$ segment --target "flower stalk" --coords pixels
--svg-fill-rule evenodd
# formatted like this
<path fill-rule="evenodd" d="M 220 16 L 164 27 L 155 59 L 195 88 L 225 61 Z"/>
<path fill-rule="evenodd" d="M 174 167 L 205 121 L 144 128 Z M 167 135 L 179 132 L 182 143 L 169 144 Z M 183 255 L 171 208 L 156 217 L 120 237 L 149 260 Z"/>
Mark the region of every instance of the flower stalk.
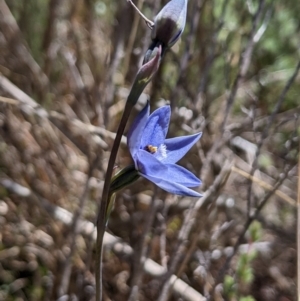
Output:
<path fill-rule="evenodd" d="M 135 180 L 141 175 L 147 178 L 148 175 L 137 168 L 136 161 L 134 169 L 130 167 L 112 179 L 114 165 L 122 136 L 132 109 L 146 86 L 150 81 L 159 66 L 162 57 L 166 49 L 172 46 L 179 38 L 184 28 L 186 15 L 187 0 L 171 0 L 160 12 L 156 17 L 154 23 L 143 16 L 149 26 L 152 30 L 152 42 L 144 58 L 143 64 L 137 74 L 127 100 L 112 149 L 109 160 L 103 188 L 102 195 L 98 210 L 96 225 L 97 230 L 96 251 L 96 265 L 95 269 L 96 287 L 96 301 L 102 301 L 102 256 L 103 250 L 102 246 L 107 220 L 112 209 L 114 200 L 115 193 L 120 189 L 128 185 Z M 182 183 L 190 187 L 197 186 L 198 182 L 189 175 L 190 177 L 187 183 Z M 177 186 L 176 191 L 180 191 L 185 189 L 185 185 Z M 159 186 L 158 181 L 152 181 Z M 128 0 L 132 5 L 132 1 Z M 193 194 L 197 194 L 195 191 Z"/>
<path fill-rule="evenodd" d="M 132 109 L 146 86 L 150 81 L 152 77 L 157 70 L 159 66 L 161 54 L 161 47 L 157 47 L 154 51 L 150 61 L 142 65 L 138 72 L 130 92 L 127 99 L 120 123 L 117 130 L 116 137 L 114 141 L 108 164 L 103 188 L 101 201 L 99 205 L 96 224 L 97 231 L 96 250 L 96 265 L 95 269 L 96 287 L 96 301 L 102 301 L 102 256 L 103 250 L 102 246 L 106 225 L 107 219 L 106 219 L 109 208 L 108 209 L 110 198 L 113 202 L 113 196 L 110 189 L 112 175 L 117 154 L 122 136 Z"/>

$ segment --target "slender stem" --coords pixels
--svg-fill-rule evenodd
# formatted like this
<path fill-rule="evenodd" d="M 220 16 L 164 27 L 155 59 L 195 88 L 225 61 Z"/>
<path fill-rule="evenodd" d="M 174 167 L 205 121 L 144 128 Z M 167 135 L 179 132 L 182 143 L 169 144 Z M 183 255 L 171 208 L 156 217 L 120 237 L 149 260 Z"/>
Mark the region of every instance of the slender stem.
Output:
<path fill-rule="evenodd" d="M 128 41 L 128 43 L 126 49 L 124 61 L 123 66 L 123 73 L 125 77 L 129 68 L 130 60 L 130 59 L 133 52 L 134 42 L 135 42 L 138 29 L 139 25 L 139 21 L 140 19 L 138 15 L 136 14 L 135 13 L 134 18 L 132 28 Z M 144 2 L 144 0 L 139 0 L 137 4 L 137 6 L 141 8 L 143 6 Z"/>
<path fill-rule="evenodd" d="M 97 230 L 96 251 L 96 265 L 95 269 L 96 287 L 96 301 L 102 301 L 102 245 L 106 224 L 106 212 L 109 200 L 110 186 L 114 165 L 118 151 L 122 136 L 124 132 L 126 124 L 132 109 L 146 86 L 150 81 L 153 75 L 157 70 L 159 66 L 161 55 L 161 47 L 157 47 L 153 58 L 139 69 L 132 87 L 127 99 L 126 103 L 120 123 L 117 132 L 113 145 L 109 160 L 105 178 L 101 201 L 99 204 L 96 226 Z"/>
<path fill-rule="evenodd" d="M 297 211 L 297 249 L 299 252 L 300 248 L 300 142 L 299 142 L 298 167 L 298 195 L 297 202 L 298 206 Z M 298 255 L 297 260 L 297 280 L 298 296 L 298 300 L 300 300 L 300 258 Z"/>
<path fill-rule="evenodd" d="M 147 18 L 139 9 L 132 1 L 133 0 L 127 0 L 127 2 L 129 2 L 134 8 L 138 13 L 144 20 L 149 28 L 152 29 L 154 25 L 154 22 Z"/>
<path fill-rule="evenodd" d="M 106 209 L 108 204 L 110 183 L 112 177 L 113 169 L 117 154 L 121 139 L 125 129 L 125 127 L 133 105 L 131 102 L 127 101 L 124 110 L 117 132 L 112 149 L 109 160 L 103 189 L 101 202 L 99 206 L 97 218 L 97 226 L 96 255 L 96 266 L 95 270 L 96 282 L 96 301 L 102 301 L 102 262 L 103 248 L 102 244 L 106 226 L 105 221 Z"/>

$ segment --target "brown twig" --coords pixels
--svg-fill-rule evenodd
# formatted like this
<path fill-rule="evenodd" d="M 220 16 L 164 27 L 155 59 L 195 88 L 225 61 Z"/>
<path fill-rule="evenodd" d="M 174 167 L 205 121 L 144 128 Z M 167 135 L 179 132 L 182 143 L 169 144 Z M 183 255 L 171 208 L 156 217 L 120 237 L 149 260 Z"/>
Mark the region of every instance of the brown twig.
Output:
<path fill-rule="evenodd" d="M 191 206 L 186 215 L 184 220 L 183 225 L 178 236 L 178 242 L 175 248 L 175 253 L 171 258 L 168 270 L 163 287 L 159 296 L 158 301 L 163 301 L 167 300 L 169 292 L 171 285 L 170 278 L 172 274 L 176 271 L 178 265 L 187 244 L 189 235 L 193 226 L 195 225 L 197 215 L 200 209 L 207 205 L 211 199 L 212 195 L 214 195 L 226 181 L 230 173 L 232 163 L 226 162 L 223 167 L 221 171 L 211 186 L 207 189 L 202 198 L 197 201 L 194 206 Z"/>
<path fill-rule="evenodd" d="M 240 55 L 240 58 L 238 66 L 238 72 L 235 78 L 229 93 L 226 97 L 226 105 L 225 112 L 222 116 L 222 121 L 220 127 L 220 133 L 224 133 L 225 126 L 232 106 L 235 100 L 238 89 L 240 85 L 248 70 L 250 63 L 255 44 L 258 42 L 257 35 L 257 28 L 262 16 L 264 4 L 265 0 L 260 0 L 257 10 L 254 17 L 251 29 L 247 43 Z M 207 180 L 209 167 L 215 155 L 224 143 L 226 143 L 226 139 L 215 139 L 213 144 L 209 151 L 208 151 L 206 160 L 202 169 L 202 173 L 201 177 L 203 181 L 205 187 Z"/>
<path fill-rule="evenodd" d="M 99 159 L 99 155 L 90 165 L 83 191 L 81 196 L 79 202 L 77 209 L 73 215 L 73 218 L 70 230 L 69 235 L 68 235 L 71 240 L 70 245 L 70 250 L 67 256 L 62 269 L 61 275 L 61 281 L 57 290 L 59 297 L 67 293 L 69 285 L 71 275 L 72 263 L 72 259 L 75 253 L 76 249 L 76 241 L 79 231 L 79 223 L 82 216 L 88 193 L 89 189 L 89 185 L 92 177 L 92 174 L 97 165 Z"/>
<path fill-rule="evenodd" d="M 129 2 L 134 8 L 138 13 L 144 20 L 149 28 L 152 29 L 154 25 L 154 22 L 147 18 L 139 9 L 132 1 L 133 0 L 127 0 L 127 2 Z"/>
<path fill-rule="evenodd" d="M 238 168 L 234 166 L 232 167 L 232 171 L 233 171 L 237 173 L 248 179 L 249 179 L 255 183 L 256 183 L 262 187 L 270 191 L 273 190 L 273 185 L 271 185 L 260 179 Z M 274 193 L 275 194 L 281 198 L 289 204 L 296 207 L 297 206 L 296 201 L 283 192 L 279 190 L 275 190 Z"/>
<path fill-rule="evenodd" d="M 247 231 L 254 220 L 256 220 L 261 211 L 265 206 L 270 198 L 281 185 L 285 179 L 286 179 L 288 174 L 291 169 L 291 167 L 287 167 L 284 172 L 279 177 L 275 185 L 274 185 L 272 190 L 267 193 L 266 194 L 252 215 L 248 216 L 246 221 L 242 232 L 239 236 L 235 244 L 234 245 L 232 254 L 227 258 L 219 273 L 215 283 L 215 287 L 220 283 L 222 282 L 226 272 L 229 267 L 230 263 L 232 259 L 235 255 L 237 251 L 239 246 L 242 242 Z"/>
<path fill-rule="evenodd" d="M 147 213 L 146 222 L 145 220 L 144 228 L 140 237 L 140 242 L 139 240 L 137 248 L 135 251 L 135 255 L 133 263 L 133 272 L 131 282 L 131 290 L 130 295 L 128 299 L 129 301 L 133 301 L 137 300 L 137 296 L 139 287 L 141 281 L 144 262 L 146 258 L 147 251 L 149 242 L 147 238 L 149 234 L 151 226 L 152 226 L 157 208 L 156 201 L 157 191 L 157 187 L 155 187 L 150 206 L 149 210 Z"/>
<path fill-rule="evenodd" d="M 130 62 L 130 60 L 133 50 L 134 42 L 136 38 L 137 33 L 139 24 L 139 20 L 140 20 L 137 14 L 135 14 L 132 27 L 128 41 L 125 53 L 125 56 L 123 66 L 123 73 L 125 77 L 127 74 Z M 138 7 L 141 9 L 143 7 L 144 1 L 145 0 L 139 0 L 138 3 Z"/>
<path fill-rule="evenodd" d="M 0 29 L 3 34 L 10 45 L 13 52 L 19 59 L 21 63 L 28 67 L 34 79 L 32 83 L 38 87 L 39 91 L 43 94 L 48 90 L 49 79 L 40 67 L 31 54 L 23 38 L 19 27 L 13 15 L 4 0 L 0 0 Z"/>
<path fill-rule="evenodd" d="M 239 70 L 232 87 L 226 102 L 226 107 L 223 120 L 220 128 L 223 132 L 227 121 L 230 111 L 235 99 L 239 85 L 240 85 L 241 81 L 245 76 L 247 72 L 250 65 L 251 59 L 255 44 L 258 42 L 257 36 L 257 28 L 263 13 L 263 9 L 265 2 L 264 0 L 260 0 L 258 6 L 257 10 L 254 17 L 252 26 L 249 39 L 248 38 L 247 44 L 241 54 L 239 65 Z"/>
<path fill-rule="evenodd" d="M 259 142 L 258 143 L 250 175 L 253 176 L 256 169 L 257 169 L 258 159 L 261 152 L 262 147 L 265 141 L 268 136 L 270 129 L 274 121 L 276 114 L 278 113 L 287 93 L 291 87 L 295 80 L 299 72 L 300 68 L 300 59 L 292 75 L 288 80 L 277 100 L 276 104 L 270 116 L 269 116 L 267 124 L 263 131 L 262 135 Z M 251 206 L 251 198 L 252 186 L 252 182 L 250 181 L 247 194 L 247 207 L 248 217 L 250 216 Z"/>

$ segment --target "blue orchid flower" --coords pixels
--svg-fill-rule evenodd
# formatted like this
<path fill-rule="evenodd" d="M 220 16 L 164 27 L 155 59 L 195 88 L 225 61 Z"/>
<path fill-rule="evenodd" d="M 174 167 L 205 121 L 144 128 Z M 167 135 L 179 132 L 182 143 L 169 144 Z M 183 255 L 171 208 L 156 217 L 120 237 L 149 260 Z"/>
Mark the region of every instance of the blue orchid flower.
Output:
<path fill-rule="evenodd" d="M 196 187 L 202 184 L 200 180 L 188 170 L 176 164 L 200 138 L 203 133 L 199 133 L 192 135 L 166 139 L 166 135 L 168 130 L 171 112 L 170 106 L 165 106 L 161 107 L 155 111 L 149 116 L 150 107 L 148 102 L 145 107 L 139 114 L 134 121 L 128 133 L 128 146 L 132 157 L 134 161 L 135 168 L 139 175 L 149 180 L 161 188 L 173 194 L 196 197 L 200 197 L 203 195 L 187 187 Z"/>

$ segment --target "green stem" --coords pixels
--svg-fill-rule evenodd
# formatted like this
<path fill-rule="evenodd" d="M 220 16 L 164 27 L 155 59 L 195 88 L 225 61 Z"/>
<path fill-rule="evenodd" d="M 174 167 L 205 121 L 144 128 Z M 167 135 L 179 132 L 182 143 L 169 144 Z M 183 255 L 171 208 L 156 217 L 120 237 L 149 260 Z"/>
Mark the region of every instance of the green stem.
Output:
<path fill-rule="evenodd" d="M 114 165 L 118 151 L 121 139 L 125 129 L 125 127 L 131 111 L 134 105 L 131 102 L 127 101 L 124 110 L 117 132 L 112 149 L 109 160 L 103 189 L 101 202 L 99 207 L 97 221 L 97 229 L 96 252 L 96 266 L 95 270 L 96 284 L 96 301 L 102 301 L 102 270 L 103 240 L 105 232 L 105 220 L 106 210 L 109 198 L 110 184 L 113 172 Z"/>
<path fill-rule="evenodd" d="M 101 202 L 100 201 L 98 212 L 96 229 L 97 227 L 96 254 L 96 265 L 95 269 L 96 287 L 96 301 L 102 301 L 102 258 L 103 248 L 102 244 L 105 232 L 106 222 L 106 212 L 110 191 L 110 186 L 114 165 L 122 136 L 124 132 L 127 121 L 133 107 L 146 86 L 150 81 L 152 77 L 157 70 L 159 66 L 161 54 L 161 47 L 159 46 L 152 51 L 152 59 L 141 67 L 138 72 L 127 99 L 123 114 L 119 125 L 110 156 L 104 183 Z"/>

